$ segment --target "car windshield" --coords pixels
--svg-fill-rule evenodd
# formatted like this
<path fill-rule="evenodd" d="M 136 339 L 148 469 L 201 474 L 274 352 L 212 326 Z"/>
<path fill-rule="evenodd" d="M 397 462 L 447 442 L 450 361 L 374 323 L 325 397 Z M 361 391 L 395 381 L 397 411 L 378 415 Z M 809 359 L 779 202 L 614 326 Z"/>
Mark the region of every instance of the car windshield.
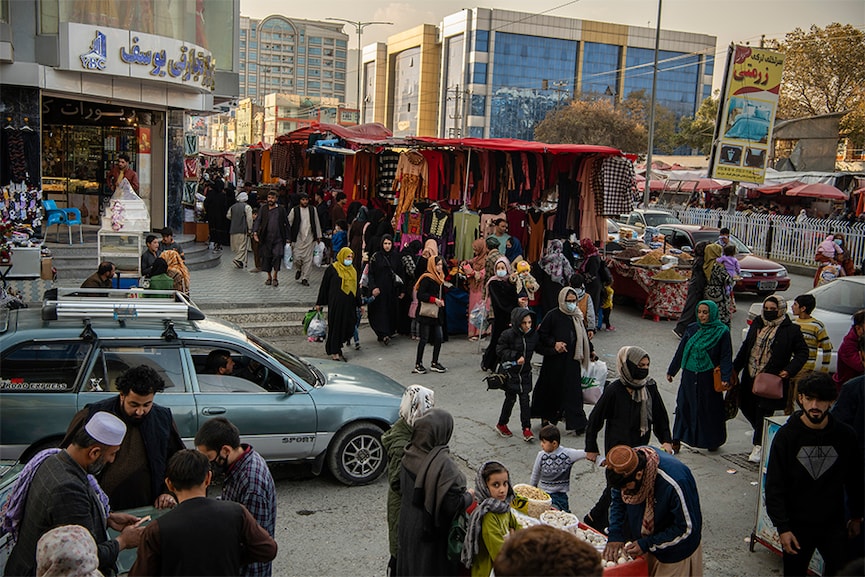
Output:
<path fill-rule="evenodd" d="M 695 244 L 704 241 L 708 243 L 717 243 L 719 235 L 717 231 L 713 231 L 697 230 L 698 231 L 693 231 L 691 235 Z M 735 244 L 738 254 L 751 254 L 752 251 L 740 240 L 738 238 L 731 234 L 729 239 Z"/>
<path fill-rule="evenodd" d="M 817 309 L 848 315 L 852 315 L 859 310 L 865 308 L 865 285 L 854 281 L 847 281 L 839 279 L 814 289 L 810 293 L 815 297 Z"/>
<path fill-rule="evenodd" d="M 269 343 L 247 332 L 246 335 L 250 342 L 251 342 L 266 352 L 294 374 L 303 379 L 304 383 L 314 387 L 323 383 L 323 380 L 312 366 L 296 356 L 281 350 Z"/>
<path fill-rule="evenodd" d="M 620 228 L 619 225 L 612 220 L 611 219 L 607 219 L 607 232 L 610 233 L 614 233 L 618 232 Z"/>
<path fill-rule="evenodd" d="M 666 224 L 681 224 L 681 221 L 675 215 L 664 213 L 645 213 L 644 218 L 648 226 L 657 227 Z"/>

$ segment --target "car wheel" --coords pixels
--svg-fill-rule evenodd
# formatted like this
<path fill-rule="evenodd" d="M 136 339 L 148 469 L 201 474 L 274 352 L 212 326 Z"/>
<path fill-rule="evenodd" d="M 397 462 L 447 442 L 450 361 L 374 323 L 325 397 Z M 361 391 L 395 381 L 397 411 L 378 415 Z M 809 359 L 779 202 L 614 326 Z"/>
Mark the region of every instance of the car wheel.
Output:
<path fill-rule="evenodd" d="M 382 428 L 374 424 L 366 422 L 357 422 L 348 425 L 338 432 L 330 446 L 328 454 L 328 466 L 334 476 L 341 482 L 347 485 L 361 485 L 368 484 L 374 481 L 384 472 L 387 462 L 386 452 L 381 440 L 383 432 Z"/>

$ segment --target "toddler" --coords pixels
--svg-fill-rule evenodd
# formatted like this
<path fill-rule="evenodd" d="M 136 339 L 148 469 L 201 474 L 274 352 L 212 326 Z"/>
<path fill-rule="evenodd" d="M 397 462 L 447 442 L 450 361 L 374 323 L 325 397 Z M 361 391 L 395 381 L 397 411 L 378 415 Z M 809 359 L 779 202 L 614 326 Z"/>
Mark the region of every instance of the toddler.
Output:
<path fill-rule="evenodd" d="M 361 323 L 363 312 L 362 307 L 367 305 L 375 300 L 375 296 L 370 295 L 368 296 L 361 296 L 361 307 L 356 307 L 356 322 L 353 335 L 354 345 L 355 350 L 359 350 L 361 347 L 359 340 L 359 328 Z M 347 347 L 350 342 L 346 342 Z"/>
<path fill-rule="evenodd" d="M 736 247 L 732 242 L 723 247 L 723 255 L 715 260 L 723 265 L 728 274 L 732 277 L 734 281 L 741 279 L 741 270 L 740 265 L 736 257 L 737 251 Z M 725 286 L 726 295 L 732 296 L 733 286 L 732 284 Z"/>
<path fill-rule="evenodd" d="M 472 577 L 487 577 L 491 574 L 493 563 L 508 536 L 520 528 L 519 524 L 510 509 L 510 504 L 514 496 L 508 470 L 499 461 L 487 461 L 479 470 L 476 478 L 475 499 L 477 505 L 472 512 L 467 524 L 467 528 L 460 560 L 465 567 L 470 568 Z"/>
<path fill-rule="evenodd" d="M 539 436 L 542 449 L 538 454 L 533 467 L 530 484 L 539 488 L 550 494 L 553 506 L 562 511 L 570 512 L 568 497 L 570 475 L 573 464 L 577 461 L 586 458 L 586 452 L 582 450 L 565 448 L 560 446 L 561 433 L 556 425 L 545 425 L 540 431 Z"/>
<path fill-rule="evenodd" d="M 511 278 L 516 287 L 518 295 L 525 292 L 529 301 L 534 301 L 536 292 L 539 290 L 539 284 L 531 273 L 531 266 L 526 260 L 519 260 L 515 265 L 515 271 Z"/>
<path fill-rule="evenodd" d="M 346 220 L 338 220 L 334 227 L 331 240 L 332 250 L 332 254 L 338 254 L 339 250 L 347 245 L 347 230 L 348 226 Z"/>
<path fill-rule="evenodd" d="M 601 304 L 602 319 L 599 323 L 599 330 L 604 324 L 607 331 L 614 331 L 615 329 L 610 322 L 610 317 L 613 305 L 613 295 L 614 297 L 613 280 L 606 284 L 602 287 Z"/>
<path fill-rule="evenodd" d="M 817 286 L 821 286 L 835 280 L 839 277 L 845 275 L 842 268 L 835 260 L 831 260 L 819 269 Z"/>

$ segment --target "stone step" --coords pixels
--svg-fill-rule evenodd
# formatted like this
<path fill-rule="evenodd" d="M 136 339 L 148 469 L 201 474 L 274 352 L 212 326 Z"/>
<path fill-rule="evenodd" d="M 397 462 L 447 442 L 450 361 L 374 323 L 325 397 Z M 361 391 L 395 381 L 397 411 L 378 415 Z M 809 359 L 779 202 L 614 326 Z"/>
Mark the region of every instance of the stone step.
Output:
<path fill-rule="evenodd" d="M 303 335 L 303 318 L 310 309 L 309 307 L 286 307 L 248 306 L 232 308 L 221 305 L 219 308 L 201 307 L 203 312 L 208 316 L 216 317 L 236 324 L 255 335 L 265 338 Z M 365 316 L 360 323 L 362 327 L 368 324 Z"/>

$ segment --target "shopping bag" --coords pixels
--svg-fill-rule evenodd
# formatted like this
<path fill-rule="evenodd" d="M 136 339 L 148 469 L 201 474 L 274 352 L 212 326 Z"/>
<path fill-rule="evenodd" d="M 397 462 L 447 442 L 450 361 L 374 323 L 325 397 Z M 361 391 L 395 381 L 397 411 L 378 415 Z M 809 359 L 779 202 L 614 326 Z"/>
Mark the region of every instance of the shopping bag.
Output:
<path fill-rule="evenodd" d="M 327 328 L 326 321 L 320 313 L 317 314 L 310 322 L 307 331 L 308 338 L 313 339 L 325 339 Z"/>
<path fill-rule="evenodd" d="M 287 270 L 291 270 L 293 267 L 293 253 L 291 245 L 287 242 L 284 247 L 284 253 L 283 260 L 284 268 Z"/>
<path fill-rule="evenodd" d="M 303 329 L 304 335 L 307 335 L 309 326 L 311 322 L 314 318 L 321 314 L 315 309 L 311 309 L 304 315 L 303 322 Z"/>
<path fill-rule="evenodd" d="M 584 403 L 594 405 L 601 397 L 607 376 L 607 364 L 603 361 L 591 361 L 581 379 L 581 384 Z"/>
<path fill-rule="evenodd" d="M 469 314 L 469 322 L 481 333 L 485 332 L 488 326 L 487 312 L 485 302 L 482 300 L 475 305 L 471 310 Z"/>
<path fill-rule="evenodd" d="M 321 267 L 324 260 L 324 256 L 326 248 L 324 242 L 320 241 L 314 245 L 313 252 L 313 264 L 317 267 Z"/>

